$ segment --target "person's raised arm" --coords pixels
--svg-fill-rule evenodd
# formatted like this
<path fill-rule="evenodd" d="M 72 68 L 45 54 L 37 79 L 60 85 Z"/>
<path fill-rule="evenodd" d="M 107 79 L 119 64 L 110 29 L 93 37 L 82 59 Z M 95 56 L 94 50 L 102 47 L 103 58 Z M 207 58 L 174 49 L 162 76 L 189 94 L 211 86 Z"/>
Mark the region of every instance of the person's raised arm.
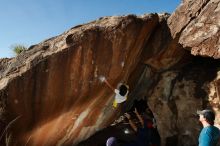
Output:
<path fill-rule="evenodd" d="M 104 81 L 109 88 L 114 92 L 114 89 L 109 82 L 105 79 Z"/>
<path fill-rule="evenodd" d="M 136 108 L 135 108 L 134 112 L 138 118 L 142 126 L 143 128 L 144 126 L 144 121 L 140 114 L 138 112 Z"/>
<path fill-rule="evenodd" d="M 105 82 L 108 87 L 114 92 L 114 89 L 104 76 L 103 76 L 99 77 L 99 78 L 101 82 Z"/>
<path fill-rule="evenodd" d="M 137 132 L 137 127 L 131 119 L 131 116 L 127 113 L 125 113 L 125 115 L 127 118 L 132 129 L 136 132 Z"/>

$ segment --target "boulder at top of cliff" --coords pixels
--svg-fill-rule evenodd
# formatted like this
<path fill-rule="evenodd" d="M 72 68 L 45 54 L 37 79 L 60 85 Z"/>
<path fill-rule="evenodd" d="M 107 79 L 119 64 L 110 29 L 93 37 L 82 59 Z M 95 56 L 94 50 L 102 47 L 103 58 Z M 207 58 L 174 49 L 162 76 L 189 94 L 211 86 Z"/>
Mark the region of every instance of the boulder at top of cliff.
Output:
<path fill-rule="evenodd" d="M 220 0 L 185 0 L 177 9 L 171 16 L 168 21 L 168 24 L 170 28 L 172 36 L 175 37 L 179 38 L 179 43 L 181 44 L 187 49 L 191 50 L 191 54 L 196 55 L 206 56 L 216 58 L 220 58 L 220 30 L 219 32 L 220 25 L 219 27 L 220 21 Z"/>
<path fill-rule="evenodd" d="M 149 15 L 136 16 L 132 15 L 122 16 L 105 17 L 87 24 L 75 27 L 60 35 L 33 46 L 16 57 L 9 60 L 1 60 L 0 85 L 0 97 L 1 101 L 0 105 L 2 109 L 4 118 L 0 118 L 0 123 L 4 123 L 5 126 L 12 122 L 10 129 L 6 131 L 12 138 L 8 144 L 11 145 L 73 145 L 87 138 L 97 131 L 108 125 L 116 119 L 121 112 L 120 106 L 116 109 L 111 108 L 114 97 L 114 93 L 104 84 L 99 81 L 99 76 L 104 75 L 114 87 L 121 81 L 128 82 L 129 77 L 140 61 L 141 55 L 145 45 L 152 32 L 158 23 L 158 14 L 147 14 Z M 5 141 L 2 137 L 1 144 L 3 145 Z M 6 118 L 8 121 L 1 121 Z M 0 125 L 0 129 L 5 128 Z"/>
<path fill-rule="evenodd" d="M 90 23 L 76 26 L 60 35 L 47 40 L 31 47 L 13 59 L 0 59 L 0 131 L 4 131 L 0 134 L 0 145 L 10 145 L 44 145 L 48 146 L 61 145 L 74 145 L 85 140 L 95 133 L 107 127 L 125 111 L 131 107 L 135 99 L 146 99 L 155 116 L 161 137 L 162 145 L 175 145 L 180 146 L 197 144 L 197 137 L 200 130 L 194 113 L 197 109 L 211 107 L 216 111 L 218 119 L 220 114 L 219 95 L 220 73 L 219 62 L 210 58 L 196 57 L 190 54 L 189 49 L 193 55 L 211 56 L 218 59 L 219 32 L 217 27 L 219 19 L 219 2 L 214 0 L 200 0 L 196 1 L 185 0 L 171 17 L 166 14 L 149 14 L 138 16 L 133 15 L 123 16 L 104 17 Z M 115 93 L 99 80 L 103 75 L 115 88 L 119 82 L 126 82 L 129 86 L 129 96 L 125 103 L 114 109 L 112 105 Z M 216 18 L 209 21 L 209 17 Z M 220 120 L 215 120 L 218 125 Z"/>

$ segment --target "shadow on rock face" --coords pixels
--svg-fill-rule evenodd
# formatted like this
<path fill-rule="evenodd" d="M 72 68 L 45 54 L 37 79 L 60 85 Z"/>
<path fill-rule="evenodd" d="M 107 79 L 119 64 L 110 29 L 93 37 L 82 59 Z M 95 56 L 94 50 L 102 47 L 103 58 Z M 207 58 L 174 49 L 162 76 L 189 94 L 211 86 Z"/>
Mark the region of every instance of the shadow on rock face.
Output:
<path fill-rule="evenodd" d="M 121 118 L 121 120 L 117 120 L 110 126 L 98 132 L 84 141 L 77 145 L 78 146 L 106 146 L 106 142 L 109 137 L 115 137 L 119 143 L 120 146 L 123 145 L 133 143 L 137 138 L 137 133 L 133 131 L 129 124 L 127 119 L 122 115 L 119 119 Z M 140 100 L 135 100 L 133 104 L 133 105 L 129 111 L 127 111 L 131 116 L 132 121 L 134 121 L 134 122 L 137 127 L 141 127 L 141 124 L 137 118 L 133 111 L 134 111 L 135 107 L 138 110 L 139 114 L 143 115 L 145 114 L 149 115 L 150 118 L 153 118 L 153 114 L 147 105 L 147 101 L 142 99 Z"/>
<path fill-rule="evenodd" d="M 128 143 L 134 140 L 135 138 L 135 134 L 130 127 L 128 123 L 123 123 L 125 124 L 120 124 L 113 126 L 108 127 L 98 132 L 85 141 L 77 145 L 78 146 L 106 146 L 106 142 L 109 137 L 115 137 L 117 138 L 119 143 L 122 144 Z"/>

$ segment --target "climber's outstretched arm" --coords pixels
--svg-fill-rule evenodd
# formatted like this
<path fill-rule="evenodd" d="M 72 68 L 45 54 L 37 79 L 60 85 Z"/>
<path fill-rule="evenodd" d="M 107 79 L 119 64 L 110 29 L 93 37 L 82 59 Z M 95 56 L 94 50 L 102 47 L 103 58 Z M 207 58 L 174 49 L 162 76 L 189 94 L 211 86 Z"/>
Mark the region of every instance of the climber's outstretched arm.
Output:
<path fill-rule="evenodd" d="M 104 81 L 109 88 L 114 92 L 115 89 L 113 88 L 109 82 L 105 79 Z"/>
<path fill-rule="evenodd" d="M 100 76 L 99 79 L 101 82 L 105 82 L 108 87 L 114 92 L 115 92 L 115 90 L 107 80 L 104 76 Z"/>

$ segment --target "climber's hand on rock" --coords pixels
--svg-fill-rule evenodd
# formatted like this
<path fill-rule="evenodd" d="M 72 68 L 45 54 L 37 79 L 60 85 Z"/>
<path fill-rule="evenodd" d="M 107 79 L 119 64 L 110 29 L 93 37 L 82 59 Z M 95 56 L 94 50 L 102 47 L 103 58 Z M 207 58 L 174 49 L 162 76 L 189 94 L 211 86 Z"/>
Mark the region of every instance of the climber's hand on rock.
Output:
<path fill-rule="evenodd" d="M 107 79 L 103 76 L 100 76 L 99 79 L 101 82 L 105 82 L 106 80 Z"/>

